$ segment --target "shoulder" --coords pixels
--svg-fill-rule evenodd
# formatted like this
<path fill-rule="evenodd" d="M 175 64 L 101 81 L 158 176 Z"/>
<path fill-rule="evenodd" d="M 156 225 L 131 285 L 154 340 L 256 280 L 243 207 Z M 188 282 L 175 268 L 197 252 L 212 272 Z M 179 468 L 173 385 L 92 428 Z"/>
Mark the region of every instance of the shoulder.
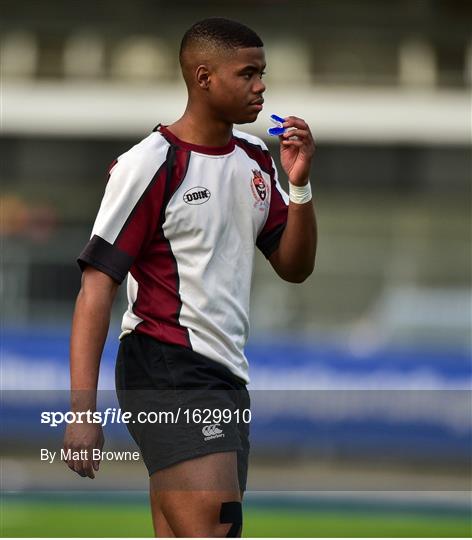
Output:
<path fill-rule="evenodd" d="M 146 188 L 160 172 L 165 166 L 168 149 L 170 145 L 159 133 L 153 132 L 152 133 L 118 157 L 110 166 L 108 171 L 109 175 L 105 190 L 108 195 L 113 197 L 136 192 L 143 192 Z"/>
<path fill-rule="evenodd" d="M 233 129 L 233 135 L 237 141 L 240 141 L 241 143 L 250 145 L 258 148 L 263 152 L 268 152 L 268 149 L 266 145 L 263 140 L 256 136 L 239 130 Z"/>
<path fill-rule="evenodd" d="M 145 172 L 149 169 L 155 169 L 160 167 L 165 162 L 168 149 L 170 145 L 159 132 L 153 132 L 118 157 L 112 165 L 110 172 L 132 172 L 136 173 Z"/>
<path fill-rule="evenodd" d="M 237 130 L 233 130 L 233 135 L 235 139 L 237 146 L 241 148 L 241 150 L 245 152 L 248 157 L 257 162 L 261 169 L 272 176 L 275 172 L 275 166 L 267 147 L 263 140 L 253 135 Z"/>

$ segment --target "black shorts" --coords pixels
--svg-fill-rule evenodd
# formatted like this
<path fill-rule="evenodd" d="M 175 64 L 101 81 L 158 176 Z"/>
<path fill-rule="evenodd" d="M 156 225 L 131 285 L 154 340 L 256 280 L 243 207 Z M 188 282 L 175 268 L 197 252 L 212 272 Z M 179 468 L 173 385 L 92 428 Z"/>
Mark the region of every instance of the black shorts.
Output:
<path fill-rule="evenodd" d="M 222 365 L 185 347 L 163 343 L 147 335 L 137 332 L 132 332 L 122 338 L 118 351 L 116 367 L 116 388 L 121 410 L 132 414 L 127 426 L 140 451 L 150 476 L 157 471 L 182 461 L 217 452 L 236 451 L 239 484 L 240 490 L 245 491 L 247 478 L 249 449 L 250 400 L 245 383 Z"/>

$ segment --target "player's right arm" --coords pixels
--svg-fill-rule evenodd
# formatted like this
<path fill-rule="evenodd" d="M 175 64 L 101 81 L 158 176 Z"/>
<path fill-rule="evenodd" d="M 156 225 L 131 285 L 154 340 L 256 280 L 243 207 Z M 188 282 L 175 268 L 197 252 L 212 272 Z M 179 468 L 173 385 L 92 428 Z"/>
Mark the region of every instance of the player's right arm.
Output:
<path fill-rule="evenodd" d="M 78 262 L 83 272 L 81 288 L 77 298 L 73 319 L 70 348 L 71 400 L 72 412 L 96 411 L 97 389 L 100 361 L 108 331 L 112 306 L 118 286 L 123 282 L 139 254 L 144 252 L 159 224 L 166 183 L 166 158 L 169 146 L 155 139 L 157 135 L 148 141 L 149 152 L 135 151 L 124 154 L 113 164 L 102 201 L 93 228 L 91 238 L 79 256 Z M 103 434 L 101 425 L 90 423 L 75 423 L 67 426 L 64 442 L 65 450 L 88 450 L 87 454 L 90 458 L 92 449 L 103 447 Z M 94 477 L 94 471 L 98 470 L 98 462 L 94 463 L 90 460 L 68 460 L 68 466 L 82 476 Z"/>
<path fill-rule="evenodd" d="M 110 323 L 111 310 L 116 293 L 119 284 L 109 276 L 91 266 L 87 266 L 83 271 L 81 287 L 77 297 L 73 318 L 70 345 L 71 407 L 72 412 L 95 411 L 100 362 Z M 87 456 L 91 457 L 93 448 L 102 449 L 104 441 L 103 433 L 101 424 L 83 423 L 67 424 L 64 440 L 64 450 L 80 451 L 87 450 Z M 94 471 L 98 471 L 99 463 L 89 459 L 77 460 L 69 459 L 66 464 L 80 475 L 94 478 Z"/>

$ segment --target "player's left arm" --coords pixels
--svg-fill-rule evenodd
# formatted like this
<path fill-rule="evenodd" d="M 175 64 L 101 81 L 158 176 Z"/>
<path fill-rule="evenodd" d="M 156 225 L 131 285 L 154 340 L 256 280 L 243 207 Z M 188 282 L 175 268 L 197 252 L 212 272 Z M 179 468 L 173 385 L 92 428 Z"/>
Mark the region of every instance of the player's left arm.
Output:
<path fill-rule="evenodd" d="M 301 283 L 310 276 L 314 269 L 317 241 L 317 227 L 313 199 L 303 204 L 298 204 L 290 200 L 288 208 L 287 222 L 278 247 L 268 259 L 279 276 L 290 282 Z M 306 186 L 309 181 L 309 174 L 312 160 L 315 150 L 315 144 L 309 127 L 304 120 L 290 115 L 282 126 L 289 128 L 280 138 L 280 156 L 282 166 L 288 177 L 290 184 L 297 186 Z"/>

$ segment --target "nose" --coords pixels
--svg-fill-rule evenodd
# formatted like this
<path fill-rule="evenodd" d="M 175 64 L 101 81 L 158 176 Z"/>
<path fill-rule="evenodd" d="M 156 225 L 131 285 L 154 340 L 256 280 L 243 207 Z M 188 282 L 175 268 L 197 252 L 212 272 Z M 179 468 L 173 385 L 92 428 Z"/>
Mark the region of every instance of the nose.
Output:
<path fill-rule="evenodd" d="M 266 87 L 262 79 L 258 78 L 253 88 L 253 92 L 256 94 L 261 94 L 265 91 Z"/>

